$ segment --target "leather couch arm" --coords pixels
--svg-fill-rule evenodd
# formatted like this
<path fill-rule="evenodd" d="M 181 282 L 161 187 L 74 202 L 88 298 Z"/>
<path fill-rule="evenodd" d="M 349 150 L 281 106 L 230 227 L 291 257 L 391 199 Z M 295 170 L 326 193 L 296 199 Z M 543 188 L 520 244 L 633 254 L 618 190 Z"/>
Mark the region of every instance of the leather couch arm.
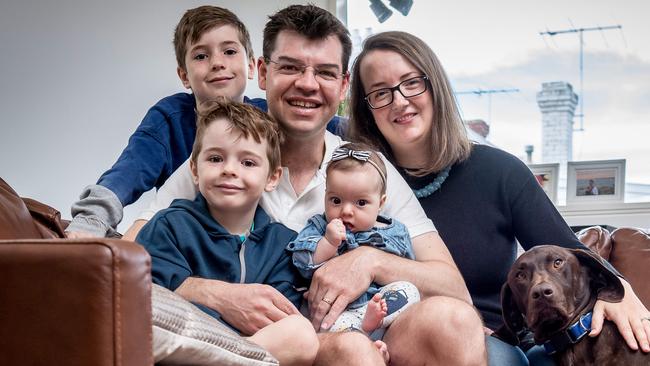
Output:
<path fill-rule="evenodd" d="M 68 223 L 62 219 L 59 211 L 47 205 L 35 200 L 28 198 L 23 198 L 23 202 L 30 213 L 37 228 L 40 231 L 43 238 L 65 238 L 64 230 Z"/>
<path fill-rule="evenodd" d="M 625 227 L 613 230 L 611 234 L 608 230 L 599 226 L 593 226 L 581 230 L 576 234 L 580 241 L 586 246 L 596 252 L 602 257 L 610 262 L 631 285 L 637 295 L 646 306 L 650 308 L 650 266 L 650 232 L 644 229 Z"/>
<path fill-rule="evenodd" d="M 151 279 L 150 274 L 150 257 L 142 247 L 132 242 L 107 239 L 81 239 L 77 240 L 55 239 L 26 239 L 22 240 L 0 240 L 0 277 L 4 281 L 0 295 L 0 357 L 5 365 L 65 365 L 130 366 L 152 365 Z"/>
<path fill-rule="evenodd" d="M 590 249 L 600 255 L 604 260 L 609 260 L 612 249 L 612 242 L 610 232 L 606 229 L 600 226 L 591 226 L 583 229 L 576 233 L 576 235 L 581 242 Z"/>
<path fill-rule="evenodd" d="M 614 230 L 611 235 L 612 241 L 612 250 L 610 256 L 610 261 L 621 273 L 628 281 L 646 307 L 650 308 L 650 231 L 642 229 L 625 227 Z"/>

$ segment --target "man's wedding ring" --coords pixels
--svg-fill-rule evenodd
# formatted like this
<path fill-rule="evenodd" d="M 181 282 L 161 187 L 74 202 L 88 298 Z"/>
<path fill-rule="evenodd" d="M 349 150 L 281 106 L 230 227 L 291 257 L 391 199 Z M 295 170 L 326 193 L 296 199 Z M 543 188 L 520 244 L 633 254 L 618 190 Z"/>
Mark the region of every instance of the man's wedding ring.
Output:
<path fill-rule="evenodd" d="M 321 300 L 331 306 L 334 303 L 331 300 L 324 298 Z"/>

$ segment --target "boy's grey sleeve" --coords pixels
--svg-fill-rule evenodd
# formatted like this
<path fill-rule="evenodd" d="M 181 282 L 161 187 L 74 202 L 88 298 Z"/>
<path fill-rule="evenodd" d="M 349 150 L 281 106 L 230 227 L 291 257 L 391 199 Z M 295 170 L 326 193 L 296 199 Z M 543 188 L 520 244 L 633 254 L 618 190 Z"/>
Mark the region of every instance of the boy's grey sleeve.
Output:
<path fill-rule="evenodd" d="M 123 208 L 121 203 L 117 196 L 110 190 L 100 185 L 88 185 L 81 193 L 78 201 L 73 204 L 71 208 L 71 213 L 73 218 L 70 224 L 66 229 L 66 232 L 84 232 L 92 234 L 98 237 L 122 237 L 115 229 L 123 217 Z"/>

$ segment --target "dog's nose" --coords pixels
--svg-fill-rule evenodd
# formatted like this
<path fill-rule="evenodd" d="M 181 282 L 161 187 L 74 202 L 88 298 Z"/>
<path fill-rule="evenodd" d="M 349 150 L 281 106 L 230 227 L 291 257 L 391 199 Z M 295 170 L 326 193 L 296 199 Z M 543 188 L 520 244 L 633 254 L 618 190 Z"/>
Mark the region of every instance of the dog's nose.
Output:
<path fill-rule="evenodd" d="M 531 295 L 533 300 L 538 300 L 541 298 L 549 299 L 553 297 L 554 291 L 550 284 L 548 283 L 540 283 L 533 288 L 532 293 Z"/>

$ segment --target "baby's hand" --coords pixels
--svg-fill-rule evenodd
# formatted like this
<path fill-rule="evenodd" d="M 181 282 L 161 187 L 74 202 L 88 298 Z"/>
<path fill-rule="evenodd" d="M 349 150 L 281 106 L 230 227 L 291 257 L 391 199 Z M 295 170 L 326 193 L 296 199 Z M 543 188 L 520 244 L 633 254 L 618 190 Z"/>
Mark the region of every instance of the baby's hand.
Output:
<path fill-rule="evenodd" d="M 338 247 L 342 241 L 346 239 L 346 231 L 345 226 L 341 220 L 337 218 L 338 219 L 334 219 L 327 224 L 326 230 L 325 237 L 330 244 L 334 246 Z"/>

